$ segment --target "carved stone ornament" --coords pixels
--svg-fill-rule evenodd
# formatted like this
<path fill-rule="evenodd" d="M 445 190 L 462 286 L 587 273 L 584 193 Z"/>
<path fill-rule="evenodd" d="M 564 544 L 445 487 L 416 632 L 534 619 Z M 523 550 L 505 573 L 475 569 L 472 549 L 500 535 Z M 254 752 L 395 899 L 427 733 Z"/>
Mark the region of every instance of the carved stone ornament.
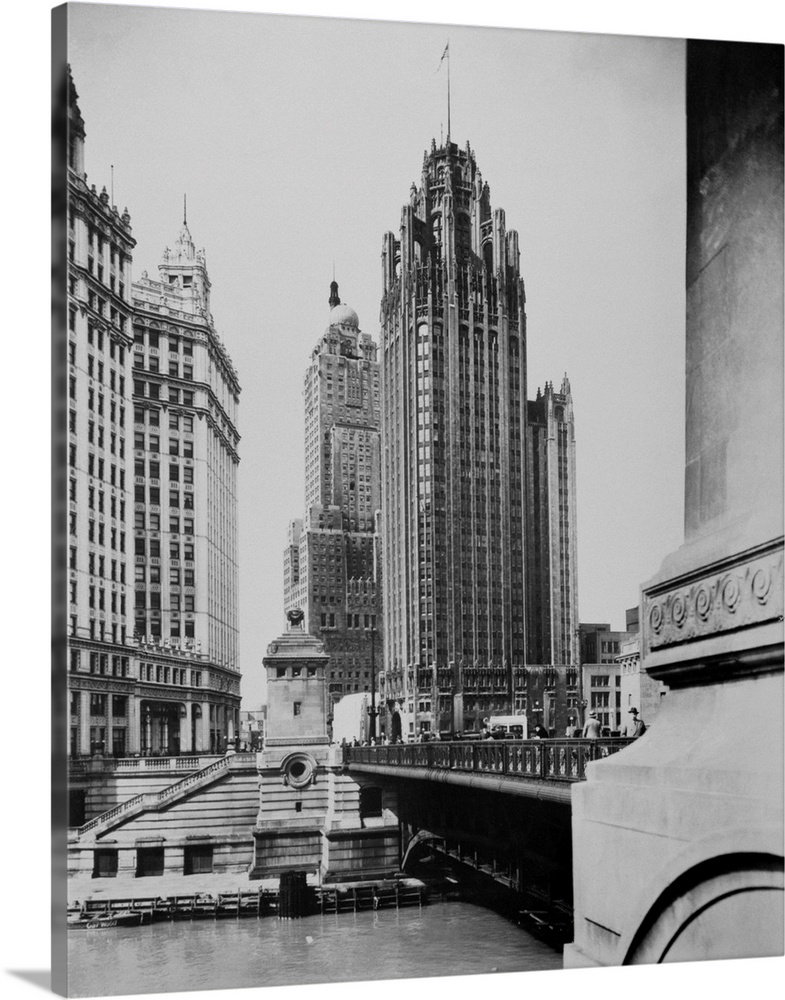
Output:
<path fill-rule="evenodd" d="M 702 575 L 671 582 L 671 587 L 665 593 L 654 590 L 643 595 L 643 632 L 645 649 L 652 650 L 768 622 L 780 618 L 783 612 L 783 552 L 780 544 L 777 550 L 751 556 L 748 552 L 722 566 L 707 567 L 708 572 Z"/>

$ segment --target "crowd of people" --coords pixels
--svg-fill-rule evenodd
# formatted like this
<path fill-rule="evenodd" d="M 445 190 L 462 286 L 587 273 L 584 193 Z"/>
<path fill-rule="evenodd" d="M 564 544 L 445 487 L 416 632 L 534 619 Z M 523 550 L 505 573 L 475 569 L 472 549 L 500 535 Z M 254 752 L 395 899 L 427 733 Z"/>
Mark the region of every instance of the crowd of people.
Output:
<path fill-rule="evenodd" d="M 581 727 L 573 716 L 569 717 L 564 736 L 569 739 L 575 738 L 592 739 L 606 738 L 611 736 L 610 728 L 601 726 L 597 712 L 592 710 L 588 714 L 585 724 Z M 624 738 L 638 738 L 646 731 L 647 727 L 636 706 L 628 710 L 629 719 L 617 735 Z M 399 736 L 388 738 L 383 735 L 378 738 L 362 741 L 357 738 L 349 741 L 342 739 L 342 745 L 361 746 L 369 746 L 399 744 L 406 742 Z M 478 734 L 454 734 L 449 738 L 460 739 L 478 738 L 485 740 L 504 738 L 510 739 L 509 734 L 502 732 L 495 733 L 486 723 Z M 550 739 L 552 734 L 539 722 L 532 728 L 529 739 Z M 441 733 L 435 732 L 420 732 L 411 742 L 421 743 L 442 740 Z"/>

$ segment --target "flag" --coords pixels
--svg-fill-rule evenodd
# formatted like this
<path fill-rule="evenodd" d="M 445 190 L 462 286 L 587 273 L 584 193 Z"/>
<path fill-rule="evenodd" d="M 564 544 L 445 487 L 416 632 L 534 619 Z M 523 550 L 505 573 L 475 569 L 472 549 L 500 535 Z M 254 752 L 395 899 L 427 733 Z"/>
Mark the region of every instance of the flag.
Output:
<path fill-rule="evenodd" d="M 437 68 L 437 73 L 441 66 L 441 65 L 445 58 L 449 53 L 449 41 L 445 47 L 445 48 L 441 57 L 439 65 Z"/>

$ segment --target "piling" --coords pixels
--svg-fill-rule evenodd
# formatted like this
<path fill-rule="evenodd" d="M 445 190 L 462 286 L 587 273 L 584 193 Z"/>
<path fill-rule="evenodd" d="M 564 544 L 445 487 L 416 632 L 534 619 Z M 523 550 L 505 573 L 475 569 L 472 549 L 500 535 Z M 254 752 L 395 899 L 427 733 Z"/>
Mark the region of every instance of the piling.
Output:
<path fill-rule="evenodd" d="M 288 871 L 281 874 L 279 889 L 279 908 L 278 913 L 279 917 L 288 919 L 301 917 L 309 912 L 309 893 L 307 883 L 306 873 L 299 871 Z"/>

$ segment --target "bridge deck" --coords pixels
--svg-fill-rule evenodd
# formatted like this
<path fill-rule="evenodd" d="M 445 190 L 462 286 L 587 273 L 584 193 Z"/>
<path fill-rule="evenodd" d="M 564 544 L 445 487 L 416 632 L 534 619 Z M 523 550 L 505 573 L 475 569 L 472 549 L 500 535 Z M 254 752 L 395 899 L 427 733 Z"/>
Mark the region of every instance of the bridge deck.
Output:
<path fill-rule="evenodd" d="M 350 770 L 489 788 L 508 794 L 525 795 L 570 802 L 570 784 L 585 779 L 587 764 L 617 752 L 631 743 L 632 739 L 504 740 L 462 741 L 344 747 L 343 761 Z"/>

